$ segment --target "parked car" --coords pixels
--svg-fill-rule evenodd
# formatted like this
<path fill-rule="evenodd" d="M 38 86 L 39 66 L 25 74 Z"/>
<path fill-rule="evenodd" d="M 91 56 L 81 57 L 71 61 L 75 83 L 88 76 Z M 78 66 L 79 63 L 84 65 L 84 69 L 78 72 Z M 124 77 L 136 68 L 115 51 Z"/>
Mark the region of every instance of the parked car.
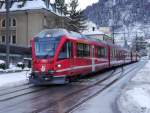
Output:
<path fill-rule="evenodd" d="M 6 69 L 6 64 L 4 60 L 0 60 L 0 69 Z"/>

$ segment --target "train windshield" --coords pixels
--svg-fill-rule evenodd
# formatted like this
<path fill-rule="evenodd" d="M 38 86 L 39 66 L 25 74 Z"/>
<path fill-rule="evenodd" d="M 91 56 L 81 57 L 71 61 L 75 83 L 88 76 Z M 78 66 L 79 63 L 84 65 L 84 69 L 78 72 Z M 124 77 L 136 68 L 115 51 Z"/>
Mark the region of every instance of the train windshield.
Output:
<path fill-rule="evenodd" d="M 35 53 L 36 57 L 41 58 L 49 58 L 54 57 L 55 51 L 57 47 L 59 41 L 54 38 L 42 38 L 40 39 L 41 38 L 35 40 Z"/>

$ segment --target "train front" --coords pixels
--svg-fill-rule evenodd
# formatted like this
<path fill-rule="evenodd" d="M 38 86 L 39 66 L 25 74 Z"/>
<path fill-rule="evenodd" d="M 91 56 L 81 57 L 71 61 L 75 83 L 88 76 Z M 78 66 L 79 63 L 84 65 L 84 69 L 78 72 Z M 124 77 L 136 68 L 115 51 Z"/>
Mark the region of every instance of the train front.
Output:
<path fill-rule="evenodd" d="M 31 42 L 32 50 L 32 69 L 31 76 L 29 78 L 29 82 L 36 85 L 40 85 L 55 84 L 64 84 L 64 77 L 63 79 L 59 77 L 54 77 L 55 71 L 55 54 L 57 50 L 58 45 L 60 44 L 61 36 L 54 35 L 54 33 L 61 35 L 55 30 L 45 30 L 47 31 L 43 31 L 36 36 Z"/>

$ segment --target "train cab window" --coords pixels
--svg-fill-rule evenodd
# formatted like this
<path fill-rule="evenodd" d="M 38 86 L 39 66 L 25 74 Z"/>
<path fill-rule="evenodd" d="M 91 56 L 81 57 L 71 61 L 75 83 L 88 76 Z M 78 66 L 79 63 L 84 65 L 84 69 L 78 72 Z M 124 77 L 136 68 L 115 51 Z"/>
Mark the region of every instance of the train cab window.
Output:
<path fill-rule="evenodd" d="M 66 59 L 72 57 L 72 43 L 70 42 L 66 42 L 61 49 L 60 53 L 59 54 L 58 59 Z"/>
<path fill-rule="evenodd" d="M 37 38 L 39 39 L 35 38 L 34 40 L 35 52 L 36 57 L 44 59 L 42 58 L 46 59 L 44 58 L 49 58 L 54 57 L 57 46 L 59 42 L 57 39 L 58 38 Z"/>

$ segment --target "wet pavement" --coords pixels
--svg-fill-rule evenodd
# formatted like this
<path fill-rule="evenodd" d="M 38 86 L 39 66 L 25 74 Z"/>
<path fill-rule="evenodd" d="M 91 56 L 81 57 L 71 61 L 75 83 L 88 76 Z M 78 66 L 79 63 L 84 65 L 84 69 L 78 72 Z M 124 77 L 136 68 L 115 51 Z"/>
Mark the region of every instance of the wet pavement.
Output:
<path fill-rule="evenodd" d="M 9 88 L 5 90 L 0 90 L 0 113 L 65 113 L 70 112 L 81 105 L 88 100 L 105 90 L 117 81 L 122 78 L 122 69 L 118 68 L 114 70 L 108 70 L 110 71 L 103 73 L 95 75 L 97 76 L 83 78 L 78 81 L 65 85 L 56 85 L 50 86 L 36 87 L 30 84 L 27 84 L 19 87 Z M 135 63 L 130 65 L 129 65 L 124 68 L 124 77 L 127 72 L 129 72 L 138 66 L 139 63 Z"/>

